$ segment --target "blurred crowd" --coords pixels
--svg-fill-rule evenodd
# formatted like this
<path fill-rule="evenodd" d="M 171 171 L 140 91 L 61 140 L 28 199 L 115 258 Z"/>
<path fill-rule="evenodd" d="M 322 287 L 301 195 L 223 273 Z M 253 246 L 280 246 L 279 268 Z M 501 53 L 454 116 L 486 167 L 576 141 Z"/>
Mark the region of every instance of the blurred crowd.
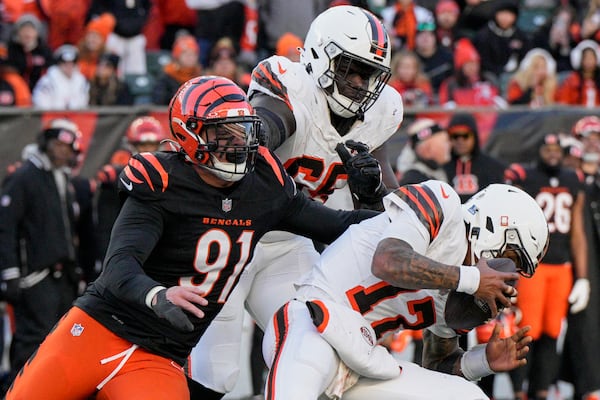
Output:
<path fill-rule="evenodd" d="M 369 9 L 382 19 L 391 37 L 393 54 L 390 84 L 402 94 L 405 106 L 423 107 L 437 105 L 449 108 L 474 105 L 504 108 L 512 104 L 535 107 L 566 104 L 594 107 L 600 103 L 600 81 L 598 70 L 600 59 L 600 1 L 554 0 L 420 0 L 368 0 L 356 1 L 324 0 L 295 4 L 289 1 L 231 0 L 200 1 L 196 0 L 32 1 L 2 1 L 0 41 L 0 105 L 30 107 L 44 109 L 79 109 L 91 106 L 141 104 L 166 105 L 179 84 L 198 74 L 214 74 L 228 77 L 247 88 L 251 71 L 259 60 L 273 54 L 298 58 L 298 50 L 314 16 L 330 6 L 352 4 Z"/>

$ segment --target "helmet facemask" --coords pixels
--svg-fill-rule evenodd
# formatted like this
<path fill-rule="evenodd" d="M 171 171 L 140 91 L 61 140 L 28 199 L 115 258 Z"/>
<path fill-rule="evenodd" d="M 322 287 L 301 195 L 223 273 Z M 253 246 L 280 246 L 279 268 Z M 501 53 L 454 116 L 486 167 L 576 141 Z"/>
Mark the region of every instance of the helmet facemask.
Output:
<path fill-rule="evenodd" d="M 197 135 L 199 145 L 196 154 L 198 165 L 208 170 L 220 179 L 231 182 L 239 181 L 249 172 L 253 170 L 258 148 L 257 132 L 259 131 L 260 123 L 259 118 L 246 116 L 237 118 L 228 118 L 224 120 L 212 121 L 203 121 L 201 133 Z M 188 128 L 199 125 L 194 123 L 194 119 L 190 118 L 188 122 Z"/>
<path fill-rule="evenodd" d="M 332 41 L 323 49 L 329 60 L 329 69 L 318 78 L 318 83 L 326 92 L 329 105 L 334 113 L 343 117 L 348 118 L 356 115 L 361 116 L 374 104 L 390 77 L 390 69 L 352 54 L 343 50 Z M 362 86 L 356 86 L 362 82 Z"/>
<path fill-rule="evenodd" d="M 497 249 L 489 249 L 481 251 L 478 258 L 488 259 L 501 257 L 510 259 L 515 263 L 518 273 L 527 278 L 532 277 L 537 266 L 537 262 L 534 263 L 529 256 L 523 245 L 518 229 L 512 228 L 507 228 L 504 232 L 504 243 Z M 475 258 L 479 255 L 475 254 Z"/>

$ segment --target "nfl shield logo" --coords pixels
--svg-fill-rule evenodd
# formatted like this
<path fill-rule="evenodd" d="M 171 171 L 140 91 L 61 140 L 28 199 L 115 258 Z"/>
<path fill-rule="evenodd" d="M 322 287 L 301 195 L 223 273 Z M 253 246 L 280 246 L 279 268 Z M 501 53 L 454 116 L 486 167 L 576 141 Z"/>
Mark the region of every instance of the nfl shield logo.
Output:
<path fill-rule="evenodd" d="M 222 200 L 222 209 L 224 212 L 228 212 L 231 211 L 232 207 L 232 200 L 227 198 Z"/>
<path fill-rule="evenodd" d="M 75 337 L 76 337 L 80 336 L 83 332 L 84 328 L 81 324 L 75 323 L 72 328 L 71 330 L 71 334 Z"/>

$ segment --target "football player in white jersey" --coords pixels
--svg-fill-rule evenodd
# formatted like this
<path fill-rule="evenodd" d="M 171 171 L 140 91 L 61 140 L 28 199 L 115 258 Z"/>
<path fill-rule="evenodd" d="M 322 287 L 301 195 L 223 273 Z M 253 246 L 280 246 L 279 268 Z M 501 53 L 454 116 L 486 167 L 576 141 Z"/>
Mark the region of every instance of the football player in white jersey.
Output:
<path fill-rule="evenodd" d="M 457 399 L 464 400 L 488 399 L 481 389 L 471 381 L 496 372 L 511 370 L 524 364 L 530 338 L 525 327 L 510 338 L 499 339 L 499 328 L 489 343 L 465 352 L 458 347 L 458 336 L 471 326 L 460 326 L 461 312 L 450 313 L 445 309 L 450 290 L 475 295 L 471 299 L 484 301 L 490 308 L 490 317 L 497 314 L 497 304 L 508 307 L 517 290 L 506 282 L 518 279 L 518 273 L 492 271 L 485 260 L 498 257 L 511 258 L 522 276 L 532 276 L 547 247 L 548 227 L 542 211 L 533 198 L 518 188 L 502 184 L 490 185 L 461 206 L 459 197 L 449 185 L 440 181 L 430 180 L 419 184 L 403 186 L 384 198 L 386 212 L 351 227 L 324 251 L 316 265 L 299 283 L 296 296 L 278 311 L 267 326 L 263 343 L 263 354 L 270 369 L 264 398 L 271 400 L 308 400 L 322 398 L 397 400 Z M 384 333 L 399 329 L 419 329 L 425 328 L 423 364 L 427 369 L 406 361 L 396 361 L 377 341 Z M 498 298 L 497 288 L 507 295 Z"/>
<path fill-rule="evenodd" d="M 276 153 L 299 187 L 316 200 L 336 209 L 353 209 L 356 202 L 372 206 L 380 202 L 388 187 L 395 188 L 397 183 L 386 154 L 385 143 L 398 129 L 403 117 L 403 107 L 400 94 L 386 84 L 390 73 L 390 42 L 384 27 L 376 17 L 364 9 L 350 6 L 338 6 L 326 10 L 313 21 L 305 39 L 300 62 L 293 62 L 284 57 L 274 56 L 259 63 L 253 72 L 248 94 L 251 102 L 263 123 L 262 142 Z M 238 378 L 244 305 L 262 329 L 276 310 L 292 297 L 295 291 L 293 284 L 319 257 L 311 240 L 283 232 L 271 232 L 261 240 L 250 265 L 244 272 L 222 311 L 209 328 L 192 353 L 189 366 L 192 378 L 206 388 L 190 383 L 192 399 L 218 399 L 233 389 Z M 342 157 L 335 149 L 341 143 L 347 143 L 348 149 L 341 149 Z"/>

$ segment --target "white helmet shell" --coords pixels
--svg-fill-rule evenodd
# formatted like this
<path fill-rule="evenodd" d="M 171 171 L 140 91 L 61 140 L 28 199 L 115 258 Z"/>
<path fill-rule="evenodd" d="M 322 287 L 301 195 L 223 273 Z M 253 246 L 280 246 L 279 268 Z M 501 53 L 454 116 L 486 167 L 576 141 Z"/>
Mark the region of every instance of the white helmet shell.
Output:
<path fill-rule="evenodd" d="M 328 9 L 315 18 L 310 27 L 304 42 L 304 48 L 301 54 L 301 61 L 306 67 L 318 86 L 326 91 L 328 103 L 333 112 L 347 118 L 364 113 L 374 102 L 378 97 L 389 78 L 391 53 L 391 47 L 389 37 L 382 23 L 370 12 L 361 8 L 352 6 L 336 6 Z M 348 71 L 350 62 L 357 62 L 370 71 L 366 89 L 361 91 L 361 98 L 352 98 L 342 94 L 343 89 L 338 86 L 347 82 L 345 78 Z"/>
<path fill-rule="evenodd" d="M 547 221 L 541 208 L 531 196 L 519 188 L 505 184 L 492 184 L 474 195 L 463 205 L 463 217 L 467 226 L 467 238 L 471 246 L 472 261 L 482 258 L 488 259 L 498 257 L 507 249 L 515 250 L 519 259 L 517 266 L 523 276 L 532 276 L 539 262 L 546 252 L 549 235 Z"/>

